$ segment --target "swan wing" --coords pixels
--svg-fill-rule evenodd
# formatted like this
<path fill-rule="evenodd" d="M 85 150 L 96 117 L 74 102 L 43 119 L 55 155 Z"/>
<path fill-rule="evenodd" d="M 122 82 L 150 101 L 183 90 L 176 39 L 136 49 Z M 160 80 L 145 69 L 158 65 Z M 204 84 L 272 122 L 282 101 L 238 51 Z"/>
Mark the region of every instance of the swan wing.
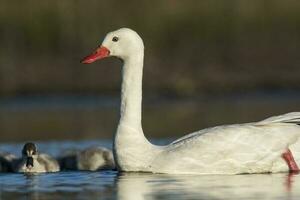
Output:
<path fill-rule="evenodd" d="M 161 170 L 166 171 L 182 172 L 209 173 L 228 173 L 232 174 L 241 173 L 258 173 L 274 171 L 274 167 L 279 161 L 281 167 L 277 167 L 276 171 L 283 171 L 288 169 L 281 159 L 281 154 L 289 147 L 297 142 L 300 136 L 300 128 L 298 118 L 300 119 L 300 113 L 291 113 L 280 116 L 269 118 L 260 122 L 243 124 L 219 126 L 198 131 L 190 134 L 175 141 L 166 147 L 161 156 L 162 159 L 159 159 Z"/>
<path fill-rule="evenodd" d="M 287 113 L 282 115 L 276 116 L 271 117 L 256 123 L 258 125 L 262 125 L 276 123 L 290 123 L 300 125 L 300 112 L 290 112 L 292 113 Z"/>
<path fill-rule="evenodd" d="M 210 133 L 216 131 L 228 130 L 228 128 L 232 128 L 235 129 L 243 127 L 247 127 L 251 129 L 250 127 L 256 127 L 266 125 L 279 124 L 277 123 L 284 124 L 291 124 L 300 125 L 300 112 L 293 112 L 289 113 L 277 116 L 274 116 L 258 122 L 242 124 L 230 125 L 219 126 L 211 128 L 209 128 L 194 132 L 180 138 L 172 142 L 170 145 L 178 144 L 187 140 L 192 140 L 204 134 Z"/>

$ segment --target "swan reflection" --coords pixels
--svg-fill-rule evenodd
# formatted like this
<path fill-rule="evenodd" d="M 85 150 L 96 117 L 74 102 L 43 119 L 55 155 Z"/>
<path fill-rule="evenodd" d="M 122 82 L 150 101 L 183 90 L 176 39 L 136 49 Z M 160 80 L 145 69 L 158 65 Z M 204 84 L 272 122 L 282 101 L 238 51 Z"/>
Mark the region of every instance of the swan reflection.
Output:
<path fill-rule="evenodd" d="M 262 174 L 240 175 L 176 175 L 158 174 L 136 173 L 122 173 L 117 179 L 116 187 L 118 199 L 132 200 L 149 199 L 230 199 L 269 199 L 278 198 L 282 199 L 294 197 L 300 197 L 300 186 L 299 182 L 300 176 L 297 174 Z"/>

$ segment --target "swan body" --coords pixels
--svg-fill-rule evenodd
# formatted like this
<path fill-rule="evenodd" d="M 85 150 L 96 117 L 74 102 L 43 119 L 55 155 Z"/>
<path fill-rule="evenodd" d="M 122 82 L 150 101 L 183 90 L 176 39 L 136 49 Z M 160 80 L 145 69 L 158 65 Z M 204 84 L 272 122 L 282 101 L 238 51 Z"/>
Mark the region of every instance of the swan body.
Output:
<path fill-rule="evenodd" d="M 253 173 L 286 172 L 292 169 L 289 166 L 291 160 L 283 158 L 284 153 L 291 149 L 291 157 L 296 159 L 292 164 L 297 165 L 300 160 L 300 144 L 299 140 L 300 134 L 300 112 L 296 112 L 269 118 L 265 120 L 258 122 L 242 124 L 219 126 L 198 131 L 187 135 L 165 146 L 157 146 L 152 144 L 145 138 L 142 127 L 141 122 L 142 84 L 143 67 L 144 47 L 143 42 L 139 35 L 133 30 L 127 28 L 123 28 L 107 34 L 101 46 L 93 53 L 82 60 L 82 63 L 88 64 L 100 59 L 110 56 L 115 56 L 123 60 L 120 119 L 114 139 L 114 156 L 118 169 L 122 171 L 138 171 L 158 173 L 185 174 L 230 174 Z"/>
<path fill-rule="evenodd" d="M 26 143 L 23 148 L 22 153 L 22 158 L 16 161 L 14 169 L 15 172 L 28 173 L 37 173 L 52 172 L 56 172 L 60 170 L 59 165 L 56 159 L 47 154 L 41 153 L 41 154 L 37 152 L 36 144 L 32 143 Z"/>
<path fill-rule="evenodd" d="M 63 156 L 58 159 L 62 170 L 78 170 L 93 171 L 111 169 L 115 169 L 115 165 L 113 157 L 112 151 L 103 147 L 100 147 L 96 146 L 94 147 L 90 147 L 80 151 L 79 150 L 75 150 L 67 151 Z"/>

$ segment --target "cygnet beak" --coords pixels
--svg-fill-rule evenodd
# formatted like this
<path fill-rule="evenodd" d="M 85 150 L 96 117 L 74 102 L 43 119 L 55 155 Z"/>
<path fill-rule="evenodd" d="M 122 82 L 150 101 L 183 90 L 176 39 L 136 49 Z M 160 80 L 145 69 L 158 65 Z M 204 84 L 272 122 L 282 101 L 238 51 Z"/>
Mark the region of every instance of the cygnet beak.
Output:
<path fill-rule="evenodd" d="M 28 168 L 32 168 L 33 166 L 33 158 L 31 157 L 27 157 L 26 164 L 27 169 Z"/>

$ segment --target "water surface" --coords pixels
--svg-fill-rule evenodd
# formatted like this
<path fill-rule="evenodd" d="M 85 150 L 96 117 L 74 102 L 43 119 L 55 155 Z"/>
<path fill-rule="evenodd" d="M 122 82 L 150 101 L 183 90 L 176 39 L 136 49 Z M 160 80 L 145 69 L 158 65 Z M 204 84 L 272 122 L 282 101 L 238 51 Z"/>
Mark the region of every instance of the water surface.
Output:
<path fill-rule="evenodd" d="M 12 199 L 16 198 L 25 199 L 123 199 L 127 200 L 152 199 L 225 199 L 232 200 L 237 199 L 241 200 L 246 199 L 287 199 L 291 200 L 300 198 L 300 176 L 296 174 L 288 174 L 284 173 L 278 174 L 227 175 L 175 175 L 161 174 L 139 173 L 119 173 L 115 171 L 88 172 L 82 171 L 70 171 L 68 172 L 62 172 L 43 174 L 35 174 L 27 175 L 19 173 L 0 173 L 0 199 Z M 57 156 L 66 149 L 71 148 L 84 148 L 88 146 L 98 145 L 111 147 L 110 141 L 100 140 L 102 141 L 88 141 L 74 142 L 70 141 L 60 142 L 38 142 L 39 149 L 52 155 Z M 13 144 L 0 144 L 0 150 L 9 151 L 17 154 L 22 146 L 21 142 Z M 155 143 L 165 144 L 168 140 L 158 140 Z"/>

